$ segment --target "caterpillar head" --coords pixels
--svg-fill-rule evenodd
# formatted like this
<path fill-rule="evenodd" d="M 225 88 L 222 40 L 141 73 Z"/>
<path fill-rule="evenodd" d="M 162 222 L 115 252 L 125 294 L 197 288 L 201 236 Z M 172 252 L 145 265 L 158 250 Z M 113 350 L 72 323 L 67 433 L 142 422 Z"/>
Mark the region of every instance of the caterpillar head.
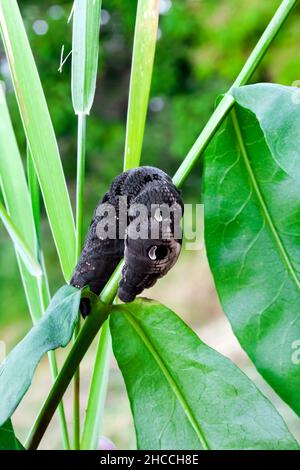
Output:
<path fill-rule="evenodd" d="M 144 201 L 147 196 L 146 204 L 139 206 L 132 205 L 129 212 L 129 224 L 127 228 L 127 236 L 125 242 L 125 249 L 124 253 L 125 261 L 124 267 L 122 273 L 122 278 L 119 285 L 118 296 L 124 302 L 130 302 L 145 289 L 153 286 L 157 280 L 165 275 L 175 264 L 179 256 L 181 249 L 181 232 L 180 221 L 182 214 L 182 205 L 178 203 L 175 199 L 164 203 L 157 204 L 157 199 L 148 193 L 141 197 Z M 151 201 L 151 208 L 147 203 Z"/>
<path fill-rule="evenodd" d="M 122 278 L 119 285 L 118 295 L 121 301 L 126 302 L 130 302 L 134 300 L 137 295 L 141 293 L 144 289 L 152 287 L 158 279 L 164 276 L 175 264 L 179 256 L 181 248 L 181 244 L 173 238 L 168 241 L 158 240 L 135 240 L 127 239 L 125 250 L 125 264 L 122 273 Z"/>

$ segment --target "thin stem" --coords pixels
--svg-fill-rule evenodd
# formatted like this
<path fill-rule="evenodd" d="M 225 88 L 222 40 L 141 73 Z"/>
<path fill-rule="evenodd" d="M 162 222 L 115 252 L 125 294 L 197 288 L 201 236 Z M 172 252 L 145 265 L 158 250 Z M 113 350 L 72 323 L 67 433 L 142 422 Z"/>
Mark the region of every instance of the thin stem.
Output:
<path fill-rule="evenodd" d="M 102 326 L 98 345 L 96 353 L 96 359 L 94 364 L 93 373 L 88 396 L 88 400 L 81 442 L 81 449 L 86 450 L 96 450 L 98 442 L 100 425 L 106 397 L 109 371 L 108 369 L 111 347 L 111 339 L 108 319 Z"/>
<path fill-rule="evenodd" d="M 70 381 L 85 353 L 99 330 L 109 314 L 109 307 L 100 303 L 95 310 L 91 312 L 79 334 L 67 358 L 65 363 L 56 380 L 33 426 L 27 442 L 27 447 L 34 450 L 38 445 Z M 206 147 L 220 125 L 226 115 L 234 104 L 234 99 L 230 94 L 226 94 L 219 104 L 197 140 L 173 178 L 174 183 L 179 187 L 183 184 L 201 154 Z M 284 23 L 292 9 L 298 0 L 284 0 L 281 4 L 262 36 L 239 75 L 235 81 L 233 86 L 241 86 L 247 82 L 259 64 L 274 38 Z M 106 285 L 100 297 L 102 301 L 107 304 L 111 304 L 116 294 L 121 271 L 121 264 L 117 269 Z"/>
<path fill-rule="evenodd" d="M 73 446 L 74 450 L 79 450 L 80 446 L 80 368 L 79 365 L 74 374 L 73 387 Z M 76 337 L 78 336 L 80 329 L 80 321 L 78 321 L 74 332 L 74 338 L 73 340 L 75 345 Z"/>
<path fill-rule="evenodd" d="M 63 444 L 63 446 L 65 450 L 69 450 L 71 449 L 69 436 L 66 418 L 63 401 L 62 402 L 62 398 L 58 405 L 58 410 L 59 420 L 62 438 Z M 53 382 L 54 383 L 56 378 L 58 375 L 58 369 L 56 356 L 54 351 L 50 351 L 48 354 L 51 369 L 51 373 Z"/>
<path fill-rule="evenodd" d="M 246 84 L 249 80 L 260 63 L 268 49 L 292 10 L 296 4 L 298 0 L 283 0 L 280 5 L 245 64 L 238 76 L 229 90 L 222 99 L 196 141 L 173 177 L 174 184 L 180 187 L 186 179 L 211 140 L 214 135 L 234 103 L 234 99 L 230 93 L 232 89 Z"/>
<path fill-rule="evenodd" d="M 113 301 L 117 291 L 119 280 L 121 275 L 122 263 L 120 263 L 103 290 L 100 299 L 102 302 L 93 303 L 91 311 L 79 333 L 72 348 L 67 357 L 65 362 L 56 379 L 34 423 L 26 442 L 25 447 L 29 449 L 36 449 L 40 442 L 56 409 L 73 377 L 78 366 L 98 332 L 110 313 L 110 305 Z"/>
<path fill-rule="evenodd" d="M 47 275 L 43 253 L 41 248 L 40 225 L 40 192 L 38 180 L 29 147 L 27 144 L 27 169 L 28 183 L 33 215 L 35 228 L 36 240 L 36 255 L 42 267 L 43 275 L 39 282 L 39 289 L 40 303 L 44 313 L 51 299 Z M 70 448 L 70 443 L 63 401 L 60 401 L 58 407 L 58 411 L 60 427 L 64 449 L 69 450 Z M 58 369 L 56 355 L 54 351 L 48 352 L 48 357 L 53 383 L 58 374 Z"/>
<path fill-rule="evenodd" d="M 232 89 L 246 84 L 252 76 L 255 71 L 268 50 L 271 44 L 287 19 L 292 10 L 295 6 L 298 0 L 283 0 L 271 20 L 249 57 L 241 71 L 229 91 Z"/>
<path fill-rule="evenodd" d="M 83 237 L 83 212 L 84 190 L 85 157 L 86 139 L 86 115 L 79 112 L 78 117 L 77 155 L 77 176 L 76 199 L 76 259 L 79 259 L 82 247 Z M 80 449 L 80 369 L 79 366 L 74 375 L 73 394 L 73 445 L 75 450 Z M 74 330 L 74 342 L 80 330 L 80 318 Z"/>
<path fill-rule="evenodd" d="M 77 176 L 76 199 L 76 255 L 77 261 L 80 256 L 81 251 L 82 247 L 83 237 L 83 211 L 84 189 L 85 158 L 86 136 L 86 115 L 81 113 L 78 116 L 78 125 L 77 148 Z"/>
<path fill-rule="evenodd" d="M 64 450 L 70 450 L 70 442 L 67 424 L 66 418 L 63 401 L 61 400 L 58 405 L 58 411 L 59 421 L 61 433 L 63 444 Z M 47 280 L 45 282 L 45 278 L 43 274 L 43 278 L 39 284 L 39 289 L 40 299 L 42 307 L 43 312 L 45 312 L 46 308 L 50 301 L 50 297 Z M 56 356 L 55 351 L 49 351 L 48 356 L 50 367 L 53 384 L 58 374 L 58 368 Z M 44 263 L 43 268 L 44 270 Z M 40 255 L 43 256 L 43 254 Z"/>
<path fill-rule="evenodd" d="M 174 184 L 178 187 L 182 186 L 182 185 L 192 170 L 194 166 L 198 160 L 200 156 L 207 146 L 215 133 L 221 124 L 223 120 L 233 105 L 234 103 L 234 98 L 230 95 L 225 95 L 222 99 L 216 108 L 203 130 L 178 169 L 175 174 L 173 178 Z"/>

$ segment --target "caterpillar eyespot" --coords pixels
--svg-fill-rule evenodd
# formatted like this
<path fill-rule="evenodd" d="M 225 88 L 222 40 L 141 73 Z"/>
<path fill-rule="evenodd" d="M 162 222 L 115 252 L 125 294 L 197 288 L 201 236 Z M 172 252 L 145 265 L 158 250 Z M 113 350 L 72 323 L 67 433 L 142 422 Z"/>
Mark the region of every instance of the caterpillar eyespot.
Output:
<path fill-rule="evenodd" d="M 159 246 L 155 245 L 151 247 L 148 252 L 148 255 L 151 260 L 161 260 L 165 258 L 167 256 L 168 252 L 168 248 L 164 246 Z"/>
<path fill-rule="evenodd" d="M 166 274 L 175 265 L 181 250 L 182 236 L 180 222 L 183 211 L 183 203 L 179 192 L 168 175 L 159 169 L 152 167 L 140 167 L 121 174 L 114 179 L 109 190 L 98 204 L 89 229 L 79 261 L 74 271 L 71 284 L 79 288 L 87 286 L 98 296 L 123 256 L 125 260 L 118 292 L 119 299 L 125 302 L 130 302 L 146 288 L 153 286 L 158 279 Z"/>
<path fill-rule="evenodd" d="M 157 246 L 155 245 L 156 246 L 152 246 L 148 252 L 148 255 L 151 260 L 156 260 L 156 252 Z"/>

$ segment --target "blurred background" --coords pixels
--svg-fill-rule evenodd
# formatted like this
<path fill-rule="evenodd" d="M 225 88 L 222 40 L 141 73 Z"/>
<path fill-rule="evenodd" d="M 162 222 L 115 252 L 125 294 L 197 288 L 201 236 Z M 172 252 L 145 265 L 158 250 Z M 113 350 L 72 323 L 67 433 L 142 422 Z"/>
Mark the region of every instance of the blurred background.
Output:
<path fill-rule="evenodd" d="M 160 19 L 152 85 L 141 164 L 158 166 L 172 175 L 186 155 L 213 110 L 216 98 L 230 86 L 280 2 L 275 0 L 159 0 Z M 102 0 L 99 77 L 95 101 L 87 126 L 87 153 L 85 203 L 85 227 L 88 227 L 94 208 L 107 189 L 112 179 L 122 171 L 126 117 L 136 5 L 136 0 Z M 18 0 L 41 78 L 57 137 L 71 198 L 74 205 L 76 166 L 76 144 L 77 122 L 73 112 L 70 91 L 70 58 L 59 72 L 62 45 L 66 56 L 71 50 L 71 25 L 67 23 L 72 5 L 72 1 L 54 0 Z M 207 262 L 204 247 L 195 252 L 183 252 L 175 268 L 146 295 L 164 303 L 190 324 L 204 341 L 230 358 L 249 375 L 277 407 L 296 436 L 300 439 L 299 420 L 262 380 L 236 341 L 219 304 Z M 1 225 L 0 227 L 0 339 L 6 343 L 7 351 L 21 339 L 31 324 L 12 245 Z M 265 81 L 290 85 L 300 78 L 299 27 L 300 9 L 298 5 L 275 41 L 251 82 Z M 131 415 L 122 377 L 112 356 L 108 396 L 102 433 L 120 449 L 135 448 L 135 440 Z M 51 384 L 47 358 L 39 366 L 31 389 L 13 417 L 18 437 L 24 438 Z M 52 294 L 63 284 L 58 261 L 45 216 L 42 223 L 42 237 Z M 25 157 L 25 140 L 9 76 L 8 66 L 0 43 L 0 79 L 6 81 L 8 102 L 21 152 Z M 185 202 L 201 202 L 201 163 L 199 163 L 182 189 Z M 96 344 L 94 343 L 82 365 L 82 412 L 85 405 Z M 61 448 L 58 424 L 55 417 L 40 448 Z M 68 417 L 72 421 L 72 403 L 70 389 L 65 400 Z M 59 351 L 60 362 L 65 357 L 66 351 Z"/>

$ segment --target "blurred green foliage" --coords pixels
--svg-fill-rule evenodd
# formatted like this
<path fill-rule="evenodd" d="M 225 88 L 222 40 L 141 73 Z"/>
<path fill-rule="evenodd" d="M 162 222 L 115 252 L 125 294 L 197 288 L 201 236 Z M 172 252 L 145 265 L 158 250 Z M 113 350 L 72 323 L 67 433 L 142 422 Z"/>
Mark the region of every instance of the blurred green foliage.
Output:
<path fill-rule="evenodd" d="M 281 1 L 276 0 L 161 0 L 160 5 L 161 15 L 150 102 L 142 159 L 142 163 L 158 166 L 172 175 L 195 140 L 212 111 L 216 97 L 230 86 L 272 15 Z M 136 0 L 103 0 L 102 23 L 100 37 L 100 63 L 97 92 L 91 115 L 88 120 L 87 136 L 86 201 L 85 223 L 87 227 L 94 208 L 115 175 L 122 171 L 122 162 L 124 147 L 126 116 L 136 4 Z M 72 1 L 54 0 L 18 0 L 38 67 L 58 139 L 64 168 L 73 202 L 76 170 L 76 142 L 77 122 L 72 109 L 70 89 L 70 59 L 66 62 L 59 74 L 60 57 L 63 44 L 65 57 L 71 49 L 71 23 L 67 24 L 72 5 Z M 290 85 L 300 77 L 299 28 L 300 5 L 298 6 L 277 38 L 252 81 L 270 81 Z M 0 324 L 21 316 L 25 319 L 26 303 L 19 277 L 13 250 L 4 231 L 0 227 L 0 293 L 1 303 Z M 0 45 L 0 78 L 6 82 L 11 113 L 21 151 L 25 156 L 25 140 L 9 76 L 9 72 L 3 51 Z M 44 217 L 42 229 L 43 239 L 52 292 L 63 283 L 47 223 Z M 183 189 L 186 202 L 200 199 L 201 167 L 199 163 Z"/>

